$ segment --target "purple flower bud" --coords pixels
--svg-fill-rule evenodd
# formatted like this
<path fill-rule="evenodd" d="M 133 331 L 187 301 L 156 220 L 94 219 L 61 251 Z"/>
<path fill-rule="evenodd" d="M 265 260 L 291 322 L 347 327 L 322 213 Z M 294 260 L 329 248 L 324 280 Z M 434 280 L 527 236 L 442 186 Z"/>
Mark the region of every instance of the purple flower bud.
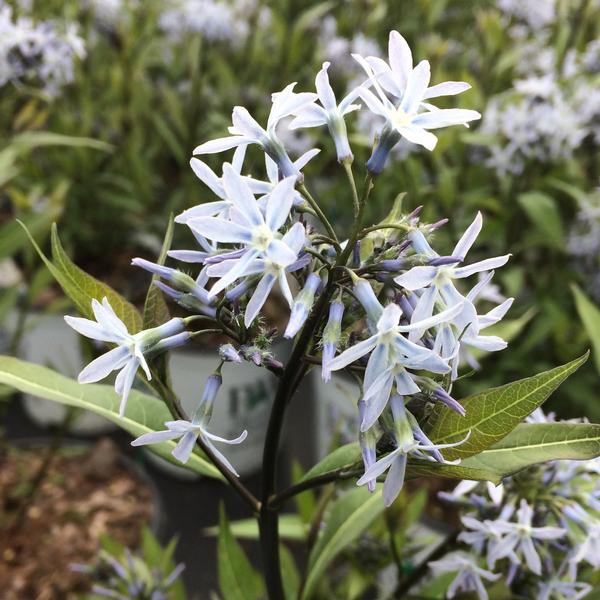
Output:
<path fill-rule="evenodd" d="M 397 131 L 386 125 L 381 132 L 381 136 L 374 151 L 366 164 L 367 170 L 373 175 L 378 175 L 382 172 L 384 168 L 391 150 L 400 140 L 401 136 Z"/>
<path fill-rule="evenodd" d="M 441 256 L 439 257 L 435 257 L 428 260 L 427 264 L 430 266 L 441 266 L 455 264 L 461 262 L 463 259 L 463 257 L 447 256 Z"/>
<path fill-rule="evenodd" d="M 465 416 L 466 412 L 465 408 L 456 400 L 449 395 L 440 385 L 433 392 L 434 397 L 445 404 L 450 408 L 462 416 Z"/>
<path fill-rule="evenodd" d="M 433 224 L 429 225 L 429 231 L 432 232 L 440 228 L 444 225 L 448 223 L 449 219 L 445 218 L 440 220 Z"/>
<path fill-rule="evenodd" d="M 354 267 L 359 267 L 361 263 L 360 253 L 361 245 L 360 241 L 357 241 L 357 242 L 354 246 L 352 254 L 352 259 Z"/>
<path fill-rule="evenodd" d="M 141 258 L 133 258 L 132 264 L 142 268 L 174 284 L 177 289 L 190 293 L 197 298 L 204 304 L 211 305 L 211 301 L 206 290 L 205 290 L 190 276 L 178 270 L 156 264 Z"/>
<path fill-rule="evenodd" d="M 379 264 L 383 270 L 390 272 L 397 272 L 407 267 L 407 262 L 405 258 L 398 258 L 396 259 L 387 259 L 380 262 Z"/>
<path fill-rule="evenodd" d="M 421 205 L 417 207 L 406 217 L 407 220 L 411 221 L 419 216 L 422 211 L 423 207 L 423 205 Z"/>
<path fill-rule="evenodd" d="M 304 324 L 314 303 L 316 293 L 321 284 L 321 280 L 319 276 L 314 273 L 308 275 L 304 287 L 297 297 L 292 307 L 289 321 L 286 329 L 284 335 L 288 339 L 294 337 Z"/>
<path fill-rule="evenodd" d="M 400 307 L 405 318 L 410 321 L 411 318 L 414 311 L 414 307 L 413 306 L 408 299 L 404 294 L 398 294 L 395 301 Z"/>
<path fill-rule="evenodd" d="M 171 336 L 161 340 L 157 343 L 148 351 L 149 355 L 154 356 L 164 352 L 187 344 L 191 338 L 190 332 L 185 331 L 184 332 Z"/>
<path fill-rule="evenodd" d="M 375 426 L 364 432 L 360 428 L 360 423 L 362 423 L 364 419 L 366 411 L 365 401 L 358 401 L 359 419 L 359 440 L 365 473 L 376 461 L 376 452 L 377 436 Z M 376 479 L 368 481 L 367 486 L 370 492 L 374 492 L 376 485 Z"/>
<path fill-rule="evenodd" d="M 212 307 L 204 305 L 198 298 L 191 294 L 178 291 L 158 280 L 153 282 L 153 284 L 170 297 L 178 304 L 190 312 L 194 312 L 206 315 L 214 318 L 216 315 L 216 309 Z"/>
<path fill-rule="evenodd" d="M 198 405 L 195 410 L 192 421 L 195 424 L 199 424 L 203 426 L 207 425 L 211 418 L 215 399 L 222 384 L 222 377 L 220 371 L 216 371 L 209 376 L 204 387 L 203 393 Z"/>
<path fill-rule="evenodd" d="M 252 278 L 246 278 L 241 282 L 237 285 L 231 289 L 227 291 L 225 295 L 226 299 L 232 302 L 237 300 L 243 296 L 252 286 Z"/>
<path fill-rule="evenodd" d="M 331 373 L 330 364 L 334 357 L 341 337 L 341 324 L 344 312 L 344 305 L 341 301 L 340 297 L 330 305 L 328 321 L 324 329 L 322 339 L 323 343 L 322 358 L 322 379 L 326 382 L 331 379 Z"/>
<path fill-rule="evenodd" d="M 219 354 L 222 359 L 228 362 L 240 363 L 242 362 L 242 358 L 238 352 L 233 346 L 232 344 L 224 344 L 219 347 Z"/>

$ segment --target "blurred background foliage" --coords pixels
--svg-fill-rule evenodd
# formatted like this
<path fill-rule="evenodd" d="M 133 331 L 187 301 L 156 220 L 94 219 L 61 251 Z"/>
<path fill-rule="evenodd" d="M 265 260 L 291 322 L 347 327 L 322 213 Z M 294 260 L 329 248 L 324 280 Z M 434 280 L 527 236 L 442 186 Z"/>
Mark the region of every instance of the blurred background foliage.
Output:
<path fill-rule="evenodd" d="M 460 107 L 478 109 L 485 117 L 470 130 L 452 128 L 441 131 L 439 145 L 432 154 L 403 144 L 378 185 L 367 219 L 374 222 L 382 218 L 399 192 L 406 191 L 405 211 L 424 205 L 424 220 L 451 219 L 437 234 L 436 249 L 447 254 L 478 209 L 484 212 L 485 226 L 472 260 L 511 252 L 514 258 L 498 275 L 500 290 L 490 290 L 490 301 L 500 293 L 517 299 L 500 335 L 512 338 L 508 351 L 488 356 L 483 374 L 460 381 L 460 394 L 523 377 L 568 361 L 593 343 L 600 353 L 600 269 L 600 193 L 598 189 L 600 126 L 600 3 L 596 0 L 418 0 L 407 2 L 377 0 L 317 1 L 297 0 L 0 0 L 0 320 L 16 305 L 52 307 L 55 298 L 47 293 L 50 278 L 41 270 L 15 220 L 23 219 L 41 242 L 58 219 L 61 238 L 77 263 L 138 301 L 146 280 L 128 266 L 132 256 L 156 256 L 168 215 L 212 197 L 187 165 L 193 148 L 204 140 L 225 135 L 234 104 L 245 105 L 260 122 L 268 115 L 270 94 L 297 80 L 297 90 L 311 90 L 321 62 L 331 60 L 333 85 L 340 94 L 362 79 L 349 53 L 386 56 L 388 31 L 396 28 L 407 38 L 416 59 L 430 59 L 433 82 L 464 79 L 473 89 L 460 96 Z M 280 132 L 294 158 L 316 144 L 324 150 L 304 171 L 330 219 L 342 226 L 351 219 L 351 199 L 333 147 L 320 131 Z M 598 356 L 563 388 L 554 407 L 562 416 L 585 414 L 593 420 L 600 419 Z M 367 159 L 377 125 L 360 113 L 349 122 L 357 165 Z M 250 150 L 247 170 L 263 177 L 264 167 Z M 15 42 L 15 31 L 29 32 L 28 42 Z M 178 230 L 175 247 L 192 243 Z M 208 161 L 219 173 L 221 156 Z"/>

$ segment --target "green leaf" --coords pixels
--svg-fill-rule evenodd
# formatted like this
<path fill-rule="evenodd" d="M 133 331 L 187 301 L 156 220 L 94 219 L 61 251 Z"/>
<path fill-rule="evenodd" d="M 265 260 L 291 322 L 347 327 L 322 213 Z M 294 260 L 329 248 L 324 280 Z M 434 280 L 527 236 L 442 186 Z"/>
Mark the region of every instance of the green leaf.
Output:
<path fill-rule="evenodd" d="M 460 465 L 466 468 L 491 469 L 505 477 L 529 466 L 551 460 L 590 460 L 600 455 L 600 424 L 577 424 L 561 422 L 559 423 L 525 423 L 521 424 L 500 441 L 481 453 L 466 459 Z"/>
<path fill-rule="evenodd" d="M 12 256 L 27 244 L 27 239 L 23 234 L 21 227 L 18 222 L 15 220 L 7 223 L 0 228 L 0 259 Z M 38 238 L 49 231 L 53 221 L 57 219 L 61 212 L 60 208 L 57 207 L 40 213 L 35 213 L 28 215 L 22 219 L 31 233 L 32 237 Z"/>
<path fill-rule="evenodd" d="M 293 557 L 290 551 L 284 545 L 280 545 L 280 560 L 284 592 L 286 600 L 297 600 L 299 588 L 300 588 L 300 577 Z"/>
<path fill-rule="evenodd" d="M 453 465 L 427 461 L 409 460 L 406 473 L 406 478 L 427 477 L 437 477 L 453 479 L 464 479 L 478 481 L 490 481 L 496 483 L 500 483 L 502 476 L 498 471 L 491 466 L 483 467 L 474 465 L 465 466 L 465 461 L 458 465 Z"/>
<path fill-rule="evenodd" d="M 345 494 L 333 503 L 328 513 L 328 517 L 322 532 L 309 556 L 308 573 L 301 596 L 302 600 L 308 600 L 317 592 L 317 584 L 328 568 L 341 551 L 359 537 L 384 510 L 384 504 L 381 497 L 381 488 L 371 495 L 366 488 L 356 488 Z"/>
<path fill-rule="evenodd" d="M 468 397 L 461 402 L 467 412 L 464 418 L 453 411 L 443 408 L 436 409 L 437 417 L 428 435 L 436 443 L 451 443 L 459 441 L 470 433 L 470 437 L 459 446 L 444 450 L 444 457 L 448 460 L 467 457 L 481 452 L 500 440 L 513 430 L 522 420 L 542 404 L 555 389 L 587 360 L 589 353 L 567 364 L 525 379 L 514 382 Z"/>
<path fill-rule="evenodd" d="M 143 310 L 142 327 L 145 329 L 156 327 L 166 322 L 170 319 L 170 312 L 162 292 L 154 283 L 160 277 L 153 275 L 147 292 Z M 170 387 L 170 381 L 168 367 L 168 354 L 164 353 L 152 359 L 153 387 L 159 379 L 166 387 Z M 172 243 L 174 228 L 174 217 L 171 213 L 162 246 L 157 260 L 157 264 L 164 265 Z"/>
<path fill-rule="evenodd" d="M 317 501 L 316 496 L 313 490 L 307 490 L 293 497 L 296 505 L 298 514 L 304 523 L 311 523 L 316 512 L 317 508 Z M 297 461 L 292 461 L 292 483 L 295 484 L 299 482 L 302 478 L 303 474 L 302 468 Z"/>
<path fill-rule="evenodd" d="M 224 600 L 253 600 L 259 598 L 264 592 L 264 585 L 261 578 L 252 567 L 243 550 L 233 536 L 227 519 L 223 505 L 220 505 L 220 514 L 218 548 L 218 573 L 220 589 Z"/>
<path fill-rule="evenodd" d="M 556 202 L 551 196 L 540 192 L 529 192 L 518 195 L 518 201 L 529 218 L 544 236 L 544 240 L 551 246 L 561 250 L 564 246 L 564 232 L 561 217 L 557 207 Z"/>
<path fill-rule="evenodd" d="M 132 390 L 128 401 L 126 413 L 123 419 L 119 417 L 120 398 L 111 386 L 92 384 L 80 384 L 45 367 L 7 356 L 0 356 L 0 384 L 5 384 L 23 392 L 66 405 L 88 410 L 106 418 L 115 423 L 136 437 L 152 431 L 163 430 L 165 421 L 172 420 L 171 415 L 164 403 L 157 398 Z M 188 462 L 186 467 L 202 475 L 221 478 L 220 474 L 215 467 L 195 451 Z M 147 447 L 172 463 L 183 466 L 170 455 L 176 443 L 171 441 Z"/>
<path fill-rule="evenodd" d="M 361 459 L 361 453 L 359 443 L 351 443 L 341 446 L 332 452 L 306 472 L 299 482 L 303 482 L 314 478 L 330 474 L 340 471 L 350 470 L 354 467 L 358 467 Z"/>
<path fill-rule="evenodd" d="M 282 514 L 279 518 L 279 533 L 281 538 L 293 541 L 302 541 L 306 539 L 307 532 L 307 528 L 298 515 L 294 514 Z M 259 539 L 259 531 L 258 524 L 255 518 L 250 518 L 230 522 L 230 528 L 235 538 L 255 540 Z M 216 535 L 220 532 L 217 526 L 205 528 L 204 533 L 207 535 Z"/>
<path fill-rule="evenodd" d="M 85 317 L 93 319 L 94 315 L 91 306 L 91 302 L 94 298 L 100 300 L 106 296 L 118 316 L 126 325 L 131 333 L 139 331 L 142 326 L 142 318 L 136 308 L 110 287 L 89 275 L 72 263 L 60 245 L 55 225 L 52 226 L 52 250 L 55 263 L 51 261 L 43 252 L 25 225 L 19 221 L 34 248 L 64 292 L 73 302 L 78 311 Z"/>
<path fill-rule="evenodd" d="M 585 328 L 587 334 L 592 344 L 594 361 L 597 372 L 600 373 L 600 310 L 586 295 L 577 285 L 571 283 L 571 289 L 574 296 L 578 314 Z"/>
<path fill-rule="evenodd" d="M 106 152 L 113 152 L 114 146 L 105 142 L 91 138 L 70 136 L 46 131 L 28 131 L 15 136 L 11 139 L 11 145 L 20 151 L 26 151 L 37 147 L 48 146 L 65 146 L 94 149 Z"/>
<path fill-rule="evenodd" d="M 151 279 L 151 283 L 146 296 L 143 312 L 143 329 L 153 328 L 167 321 L 170 317 L 170 313 L 161 291 L 153 283 L 160 278 L 154 274 Z M 167 254 L 171 247 L 174 230 L 174 217 L 171 213 L 160 253 L 156 263 L 163 266 L 167 258 Z"/>
<path fill-rule="evenodd" d="M 137 309 L 109 286 L 89 275 L 73 263 L 63 249 L 58 236 L 57 227 L 53 224 L 51 234 L 51 242 L 53 261 L 55 265 L 63 274 L 63 278 L 67 283 L 67 287 L 74 295 L 63 289 L 75 302 L 83 300 L 83 306 L 78 308 L 82 314 L 89 315 L 92 319 L 91 303 L 92 299 L 102 300 L 103 296 L 107 298 L 118 317 L 123 321 L 131 333 L 136 333 L 142 329 L 142 318 Z M 81 309 L 85 308 L 85 312 Z"/>

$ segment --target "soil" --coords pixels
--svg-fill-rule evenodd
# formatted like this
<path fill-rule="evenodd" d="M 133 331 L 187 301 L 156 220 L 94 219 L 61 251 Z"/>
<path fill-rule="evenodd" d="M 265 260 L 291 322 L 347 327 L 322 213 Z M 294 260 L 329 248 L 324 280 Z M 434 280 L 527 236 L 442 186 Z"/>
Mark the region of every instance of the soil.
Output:
<path fill-rule="evenodd" d="M 0 594 L 3 600 L 69 600 L 78 598 L 89 589 L 89 581 L 85 575 L 74 572 L 70 566 L 75 563 L 84 564 L 92 563 L 99 548 L 100 538 L 107 534 L 129 548 L 137 548 L 142 527 L 150 521 L 153 511 L 151 490 L 121 463 L 118 450 L 110 440 L 101 440 L 91 448 L 67 446 L 58 451 L 36 493 L 31 496 L 31 485 L 47 452 L 47 447 L 17 448 L 4 443 L 0 447 Z M 23 499 L 29 499 L 19 525 L 15 525 Z"/>

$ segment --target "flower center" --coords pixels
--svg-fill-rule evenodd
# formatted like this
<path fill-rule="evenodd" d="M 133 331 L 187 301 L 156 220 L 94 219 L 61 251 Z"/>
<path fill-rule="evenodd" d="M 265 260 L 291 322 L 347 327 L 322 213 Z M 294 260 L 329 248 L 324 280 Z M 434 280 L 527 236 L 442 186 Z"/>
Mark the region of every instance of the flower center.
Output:
<path fill-rule="evenodd" d="M 260 250 L 265 251 L 273 238 L 273 233 L 267 225 L 260 225 L 254 229 L 253 234 L 252 240 L 252 244 L 256 249 Z"/>
<path fill-rule="evenodd" d="M 402 108 L 398 107 L 392 115 L 391 120 L 393 124 L 396 128 L 399 127 L 404 126 L 409 124 L 411 120 L 411 115 L 405 112 Z"/>

